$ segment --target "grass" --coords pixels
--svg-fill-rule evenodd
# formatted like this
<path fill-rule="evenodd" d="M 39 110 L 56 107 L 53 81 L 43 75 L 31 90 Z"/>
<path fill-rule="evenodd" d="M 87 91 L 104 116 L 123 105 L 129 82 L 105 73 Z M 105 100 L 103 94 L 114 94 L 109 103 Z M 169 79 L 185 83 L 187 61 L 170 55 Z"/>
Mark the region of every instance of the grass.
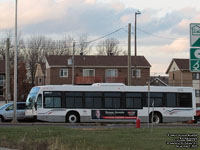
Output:
<path fill-rule="evenodd" d="M 154 128 L 152 132 L 151 129 L 145 128 L 139 128 L 141 129 L 133 128 L 118 128 L 110 129 L 94 128 L 74 129 L 62 127 L 0 127 L 0 147 L 15 148 L 22 150 L 84 150 L 144 150 L 166 150 L 177 149 L 175 145 L 167 145 L 166 142 L 168 141 L 172 141 L 176 138 L 166 136 L 170 133 L 174 134 L 179 133 L 183 134 L 185 133 L 190 134 L 194 133 L 200 135 L 200 129 L 196 128 Z M 200 149 L 200 147 L 196 148 L 192 148 L 193 150 Z M 178 148 L 183 150 L 187 148 L 185 148 Z"/>

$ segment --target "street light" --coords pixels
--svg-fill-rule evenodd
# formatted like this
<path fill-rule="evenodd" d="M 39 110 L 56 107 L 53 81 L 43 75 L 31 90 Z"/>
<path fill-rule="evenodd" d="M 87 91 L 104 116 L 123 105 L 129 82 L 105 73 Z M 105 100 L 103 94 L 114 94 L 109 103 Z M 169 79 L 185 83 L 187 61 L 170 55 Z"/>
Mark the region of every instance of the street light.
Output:
<path fill-rule="evenodd" d="M 72 85 L 74 85 L 74 74 L 75 70 L 74 72 L 75 59 L 74 57 L 75 53 L 75 42 L 73 42 L 73 48 L 72 61 Z"/>
<path fill-rule="evenodd" d="M 15 62 L 14 67 L 14 104 L 12 105 L 14 105 L 13 109 L 14 107 L 13 112 L 13 123 L 16 123 L 17 122 L 16 109 L 17 103 L 16 105 L 17 101 L 17 66 L 18 68 L 17 61 L 17 56 L 18 58 L 17 54 L 18 52 L 17 47 L 18 49 L 17 44 L 17 0 L 16 0 L 15 7 L 15 60 L 14 64 Z"/>
<path fill-rule="evenodd" d="M 135 56 L 137 56 L 137 43 L 136 38 L 137 32 L 136 28 L 137 22 L 137 15 L 142 14 L 140 13 L 142 12 L 138 11 L 136 12 L 135 13 Z"/>
<path fill-rule="evenodd" d="M 134 74 L 136 80 L 136 74 L 137 76 L 136 69 L 136 63 L 137 49 L 137 43 L 136 39 L 137 31 L 136 33 L 137 29 L 136 31 L 137 19 L 137 15 L 142 14 L 140 13 L 142 12 L 139 11 L 135 12 L 135 66 L 134 71 L 135 69 Z"/>

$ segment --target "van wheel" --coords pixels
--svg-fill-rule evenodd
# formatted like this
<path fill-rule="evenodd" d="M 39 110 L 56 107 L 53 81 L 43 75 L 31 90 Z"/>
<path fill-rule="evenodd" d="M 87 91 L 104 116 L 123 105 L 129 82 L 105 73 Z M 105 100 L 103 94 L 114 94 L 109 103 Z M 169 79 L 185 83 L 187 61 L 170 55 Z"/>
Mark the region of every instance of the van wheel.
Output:
<path fill-rule="evenodd" d="M 150 123 L 158 124 L 162 122 L 161 119 L 162 119 L 160 114 L 156 113 L 151 113 L 149 120 L 150 120 Z M 153 114 L 153 119 L 152 117 Z"/>
<path fill-rule="evenodd" d="M 4 119 L 1 115 L 0 117 L 0 123 L 5 121 L 4 120 Z"/>
<path fill-rule="evenodd" d="M 78 114 L 76 113 L 69 113 L 66 118 L 66 121 L 69 123 L 76 123 L 80 122 L 80 118 Z"/>

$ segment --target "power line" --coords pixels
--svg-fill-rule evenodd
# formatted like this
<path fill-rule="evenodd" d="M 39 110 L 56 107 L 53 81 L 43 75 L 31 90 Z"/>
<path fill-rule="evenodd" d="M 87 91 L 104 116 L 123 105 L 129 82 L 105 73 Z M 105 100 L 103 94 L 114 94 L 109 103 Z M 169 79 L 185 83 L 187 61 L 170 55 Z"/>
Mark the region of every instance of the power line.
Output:
<path fill-rule="evenodd" d="M 128 33 L 129 32 L 125 29 L 123 29 L 124 31 Z M 132 35 L 134 35 L 134 32 L 131 32 Z"/>
<path fill-rule="evenodd" d="M 137 30 L 146 34 L 159 38 L 170 40 L 184 40 L 186 39 L 181 39 L 173 38 L 165 37 L 153 34 L 143 30 L 139 28 L 137 28 Z M 124 29 L 123 30 L 128 33 L 128 31 Z M 132 35 L 134 35 L 134 32 L 131 32 Z"/>
<path fill-rule="evenodd" d="M 150 33 L 145 31 L 138 28 L 137 29 L 137 30 L 146 34 L 159 38 L 171 40 L 184 40 L 184 39 L 170 38 L 157 35 L 153 34 Z"/>
<path fill-rule="evenodd" d="M 109 36 L 118 32 L 123 29 L 125 29 L 123 28 L 127 26 L 126 24 L 126 26 L 119 28 L 116 30 L 110 33 L 95 39 L 91 40 L 87 42 L 84 42 L 84 44 L 87 43 L 85 44 L 89 44 L 97 41 Z M 72 47 L 74 46 L 69 46 L 69 48 Z M 79 46 L 82 44 L 78 44 Z M 77 41 L 76 43 L 78 43 Z"/>
<path fill-rule="evenodd" d="M 110 33 L 100 37 L 96 39 L 92 40 L 88 42 L 85 43 L 91 43 L 99 40 L 111 35 L 118 32 L 123 29 L 125 28 L 123 27 L 120 28 Z"/>

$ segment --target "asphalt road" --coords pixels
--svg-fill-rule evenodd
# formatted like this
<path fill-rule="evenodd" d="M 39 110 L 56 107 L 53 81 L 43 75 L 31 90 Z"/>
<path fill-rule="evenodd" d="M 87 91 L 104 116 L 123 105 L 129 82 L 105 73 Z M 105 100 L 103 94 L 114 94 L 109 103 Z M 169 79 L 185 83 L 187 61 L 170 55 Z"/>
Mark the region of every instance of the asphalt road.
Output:
<path fill-rule="evenodd" d="M 0 123 L 0 127 L 14 127 L 35 126 L 51 126 L 71 128 L 136 128 L 136 124 L 134 123 L 80 123 L 76 124 L 64 123 L 58 123 L 40 122 L 33 122 L 35 123 L 29 122 L 23 122 L 15 123 L 8 122 L 4 123 Z M 141 123 L 140 126 L 140 128 L 180 128 L 178 127 L 183 128 L 200 128 L 200 124 L 192 123 L 194 124 L 178 123 L 162 123 L 157 125 L 155 124 L 149 124 L 149 125 L 146 123 Z"/>

